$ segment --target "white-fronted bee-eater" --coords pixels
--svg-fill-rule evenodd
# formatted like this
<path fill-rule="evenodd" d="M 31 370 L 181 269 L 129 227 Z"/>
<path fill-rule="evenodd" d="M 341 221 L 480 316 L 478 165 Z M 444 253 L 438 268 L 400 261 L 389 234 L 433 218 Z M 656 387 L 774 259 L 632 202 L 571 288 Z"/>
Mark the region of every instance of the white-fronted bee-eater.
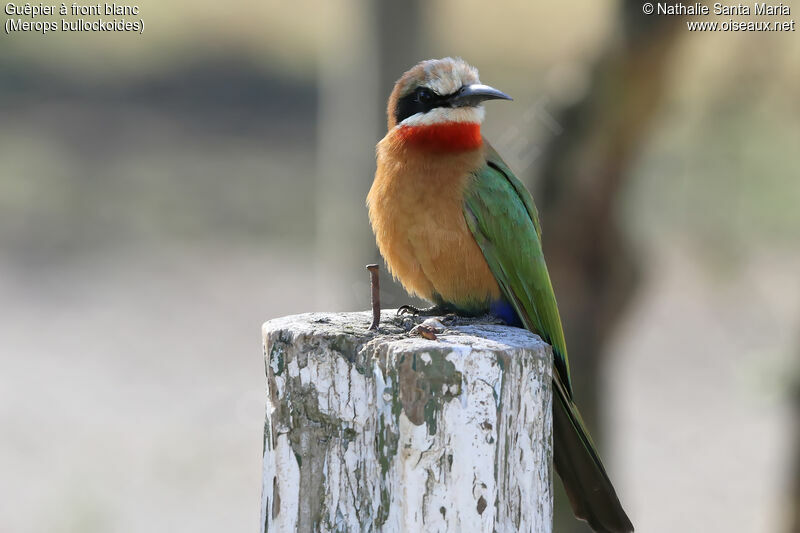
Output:
<path fill-rule="evenodd" d="M 484 114 L 483 102 L 492 99 L 511 99 L 505 94 L 480 82 L 477 70 L 460 59 L 446 58 L 422 61 L 397 80 L 388 102 L 388 133 L 377 145 L 377 170 L 367 200 L 370 221 L 380 250 L 391 272 L 409 292 L 435 304 L 428 313 L 451 312 L 467 315 L 493 314 L 509 324 L 531 330 L 552 346 L 554 356 L 553 399 L 554 463 L 577 517 L 586 520 L 596 532 L 627 533 L 634 529 L 624 511 L 573 400 L 567 352 L 561 321 L 542 249 L 542 231 L 531 195 L 480 133 Z"/>

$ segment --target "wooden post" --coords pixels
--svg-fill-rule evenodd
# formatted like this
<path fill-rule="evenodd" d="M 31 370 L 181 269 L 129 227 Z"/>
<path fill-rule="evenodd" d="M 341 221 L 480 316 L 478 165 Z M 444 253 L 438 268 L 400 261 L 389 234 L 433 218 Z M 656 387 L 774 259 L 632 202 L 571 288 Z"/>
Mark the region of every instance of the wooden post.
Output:
<path fill-rule="evenodd" d="M 432 341 L 409 332 L 420 319 L 397 318 L 393 311 L 384 311 L 379 331 L 370 333 L 371 313 L 305 314 L 268 321 L 263 328 L 267 381 L 261 521 L 262 532 L 361 531 L 412 531 L 467 532 L 517 531 L 550 533 L 552 529 L 552 485 L 551 348 L 530 332 L 475 320 L 457 319 Z"/>

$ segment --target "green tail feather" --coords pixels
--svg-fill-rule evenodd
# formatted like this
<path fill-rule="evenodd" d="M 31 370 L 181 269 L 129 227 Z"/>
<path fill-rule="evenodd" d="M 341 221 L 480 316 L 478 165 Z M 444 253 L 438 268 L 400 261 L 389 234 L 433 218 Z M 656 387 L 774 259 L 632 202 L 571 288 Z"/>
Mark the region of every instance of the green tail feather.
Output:
<path fill-rule="evenodd" d="M 598 533 L 629 533 L 634 531 L 633 525 L 623 509 L 612 484 L 608 477 L 575 405 L 566 395 L 562 387 L 554 380 L 555 397 L 553 405 L 554 449 L 554 463 L 557 472 L 560 476 L 576 517 L 583 519 Z"/>

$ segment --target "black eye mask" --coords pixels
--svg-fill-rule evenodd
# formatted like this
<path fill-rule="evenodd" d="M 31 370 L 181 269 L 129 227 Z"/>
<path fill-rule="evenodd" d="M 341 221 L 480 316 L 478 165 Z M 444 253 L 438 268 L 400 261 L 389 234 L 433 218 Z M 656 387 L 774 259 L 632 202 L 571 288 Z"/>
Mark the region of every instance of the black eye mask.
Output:
<path fill-rule="evenodd" d="M 398 100 L 395 112 L 395 119 L 398 124 L 408 117 L 418 113 L 424 113 L 438 107 L 452 107 L 449 98 L 454 95 L 439 95 L 427 87 L 418 87 L 412 92 L 403 97 Z"/>

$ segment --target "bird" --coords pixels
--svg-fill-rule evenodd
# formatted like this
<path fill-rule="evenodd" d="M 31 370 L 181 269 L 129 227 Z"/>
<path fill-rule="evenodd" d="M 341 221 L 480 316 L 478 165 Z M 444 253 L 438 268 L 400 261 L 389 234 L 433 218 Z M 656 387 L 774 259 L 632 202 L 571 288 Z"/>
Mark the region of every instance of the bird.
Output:
<path fill-rule="evenodd" d="M 542 231 L 533 197 L 480 132 L 485 115 L 484 101 L 496 99 L 511 100 L 507 94 L 480 82 L 478 70 L 460 58 L 447 57 L 422 61 L 403 74 L 394 85 L 387 104 L 387 133 L 376 145 L 377 170 L 366 201 L 369 218 L 379 250 L 393 276 L 410 293 L 434 304 L 425 310 L 403 305 L 401 311 L 428 315 L 452 313 L 467 316 L 494 315 L 509 325 L 526 328 L 551 345 L 553 354 L 553 461 L 577 518 L 584 520 L 598 533 L 632 533 L 633 526 L 623 508 L 574 401 L 565 339 L 557 304 L 542 248 Z"/>

